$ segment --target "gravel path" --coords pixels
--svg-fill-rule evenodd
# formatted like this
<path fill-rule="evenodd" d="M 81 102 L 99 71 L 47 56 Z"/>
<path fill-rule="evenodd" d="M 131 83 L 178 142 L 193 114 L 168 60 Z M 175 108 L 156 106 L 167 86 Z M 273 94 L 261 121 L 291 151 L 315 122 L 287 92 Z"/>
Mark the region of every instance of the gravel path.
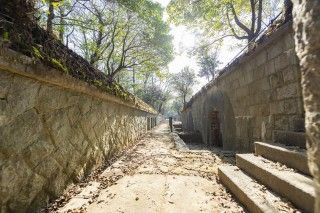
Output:
<path fill-rule="evenodd" d="M 243 208 L 238 204 L 218 181 L 217 173 L 217 169 L 220 164 L 228 162 L 230 163 L 235 162 L 233 158 L 223 156 L 219 150 L 209 150 L 204 147 L 197 145 L 188 145 L 187 148 L 179 149 L 174 142 L 173 137 L 170 133 L 166 124 L 161 124 L 139 141 L 135 146 L 110 166 L 103 170 L 99 170 L 95 172 L 84 182 L 73 186 L 68 189 L 65 194 L 51 204 L 48 208 L 42 211 L 49 212 L 118 212 L 191 212 L 244 212 Z"/>

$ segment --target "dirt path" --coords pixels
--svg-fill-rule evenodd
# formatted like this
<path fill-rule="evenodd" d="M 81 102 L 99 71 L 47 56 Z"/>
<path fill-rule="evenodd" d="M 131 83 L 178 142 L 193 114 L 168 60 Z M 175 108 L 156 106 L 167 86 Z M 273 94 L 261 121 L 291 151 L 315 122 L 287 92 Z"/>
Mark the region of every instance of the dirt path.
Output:
<path fill-rule="evenodd" d="M 225 158 L 217 151 L 205 150 L 198 146 L 193 146 L 188 149 L 177 149 L 175 144 L 168 130 L 168 126 L 163 123 L 145 137 L 129 152 L 105 170 L 99 174 L 94 176 L 87 184 L 80 184 L 75 186 L 64 196 L 60 199 L 60 203 L 65 204 L 58 208 L 59 201 L 51 206 L 51 211 L 66 212 L 166 212 L 243 212 L 242 207 L 238 204 L 218 181 L 217 172 L 217 167 L 224 161 L 232 161 L 232 158 Z"/>

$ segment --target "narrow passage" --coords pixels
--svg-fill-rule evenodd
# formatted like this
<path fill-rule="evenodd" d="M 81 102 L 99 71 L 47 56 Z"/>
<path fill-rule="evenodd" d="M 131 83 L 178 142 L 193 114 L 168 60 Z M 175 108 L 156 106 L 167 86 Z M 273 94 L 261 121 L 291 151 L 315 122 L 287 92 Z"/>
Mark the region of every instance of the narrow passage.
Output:
<path fill-rule="evenodd" d="M 95 175 L 91 179 L 88 183 L 84 183 L 73 186 L 71 190 L 50 207 L 48 211 L 69 212 L 171 212 L 244 212 L 243 208 L 235 201 L 222 185 L 218 182 L 217 171 L 218 166 L 224 162 L 231 162 L 235 159 L 225 157 L 217 150 L 209 150 L 199 145 L 189 145 L 188 149 L 179 149 L 169 132 L 169 128 L 167 124 L 161 124 L 143 138 L 129 151 L 118 160 L 105 170 Z"/>

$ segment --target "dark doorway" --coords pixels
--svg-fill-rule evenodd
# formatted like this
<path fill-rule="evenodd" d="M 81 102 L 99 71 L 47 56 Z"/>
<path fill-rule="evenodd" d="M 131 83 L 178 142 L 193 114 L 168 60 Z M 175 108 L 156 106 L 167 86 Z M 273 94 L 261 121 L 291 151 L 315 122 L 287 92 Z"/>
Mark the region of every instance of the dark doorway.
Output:
<path fill-rule="evenodd" d="M 220 126 L 219 111 L 215 110 L 213 110 L 210 115 L 211 125 L 211 140 L 213 145 L 218 147 L 222 147 L 222 138 Z"/>

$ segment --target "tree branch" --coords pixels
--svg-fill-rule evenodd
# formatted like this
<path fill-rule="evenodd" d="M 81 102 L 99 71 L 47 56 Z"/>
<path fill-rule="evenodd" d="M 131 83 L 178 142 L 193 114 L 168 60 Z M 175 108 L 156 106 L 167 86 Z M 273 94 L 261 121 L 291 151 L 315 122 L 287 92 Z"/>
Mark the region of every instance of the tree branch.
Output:
<path fill-rule="evenodd" d="M 231 10 L 234 17 L 235 23 L 243 30 L 249 35 L 253 33 L 239 20 L 239 19 L 237 15 L 233 5 L 230 3 L 230 5 L 229 3 Z"/>
<path fill-rule="evenodd" d="M 238 36 L 236 33 L 234 28 L 232 27 L 229 16 L 228 12 L 227 10 L 226 16 L 227 14 L 227 18 L 228 24 L 232 32 L 234 37 L 240 40 L 244 39 L 248 39 L 248 36 Z"/>
<path fill-rule="evenodd" d="M 257 27 L 256 31 L 254 32 L 255 36 L 258 35 L 261 29 L 262 17 L 262 9 L 263 11 L 262 4 L 262 0 L 259 0 L 258 10 L 258 14 Z"/>
<path fill-rule="evenodd" d="M 256 15 L 255 8 L 255 4 L 254 0 L 250 0 L 251 12 L 251 32 L 254 32 L 255 30 Z"/>

